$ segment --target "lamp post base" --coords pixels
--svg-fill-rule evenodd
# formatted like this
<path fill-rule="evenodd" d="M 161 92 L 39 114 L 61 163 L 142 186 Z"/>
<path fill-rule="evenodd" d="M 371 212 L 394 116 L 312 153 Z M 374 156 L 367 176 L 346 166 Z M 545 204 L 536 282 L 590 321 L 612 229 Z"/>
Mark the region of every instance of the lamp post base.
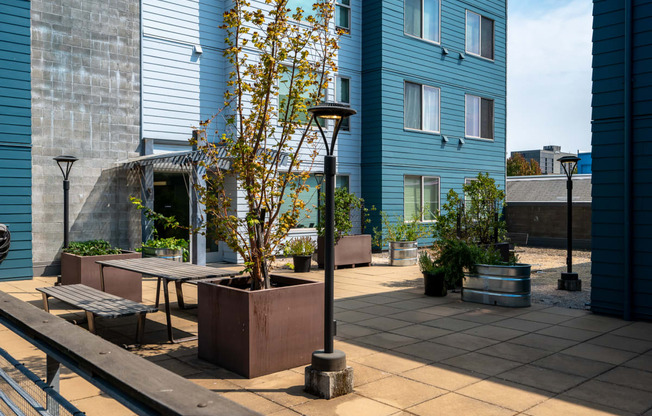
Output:
<path fill-rule="evenodd" d="M 577 291 L 581 291 L 581 281 L 578 277 L 578 273 L 561 272 L 561 279 L 558 279 L 558 290 Z"/>
<path fill-rule="evenodd" d="M 335 350 L 331 353 L 325 353 L 324 350 L 318 350 L 312 353 L 312 365 L 305 368 L 305 391 L 321 398 L 329 399 L 344 395 L 353 392 L 353 367 L 346 367 L 346 356 L 343 351 Z"/>

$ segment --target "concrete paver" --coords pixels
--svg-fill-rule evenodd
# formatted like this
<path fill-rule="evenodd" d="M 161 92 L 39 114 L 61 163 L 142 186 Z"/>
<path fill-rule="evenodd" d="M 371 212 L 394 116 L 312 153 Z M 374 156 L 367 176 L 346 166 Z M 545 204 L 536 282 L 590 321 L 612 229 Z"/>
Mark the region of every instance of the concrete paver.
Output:
<path fill-rule="evenodd" d="M 196 341 L 179 344 L 166 344 L 165 317 L 162 312 L 148 315 L 145 337 L 147 344 L 132 352 L 265 415 L 473 415 L 583 415 L 652 414 L 652 324 L 593 315 L 589 312 L 536 304 L 531 308 L 513 309 L 462 302 L 457 292 L 442 298 L 424 297 L 422 287 L 408 286 L 420 281 L 417 267 L 398 268 L 376 267 L 336 270 L 336 318 L 339 322 L 335 347 L 346 352 L 349 365 L 354 368 L 355 393 L 328 401 L 317 399 L 303 391 L 303 366 L 250 380 L 198 359 Z M 73 373 L 64 370 L 61 391 L 90 416 L 132 414 L 127 409 Z M 0 326 L 0 345 L 40 375 L 44 376 L 45 354 L 7 329 Z M 38 277 L 31 281 L 0 283 L 0 288 L 41 308 L 41 297 L 33 288 L 54 284 L 52 277 Z M 115 343 L 133 342 L 135 320 L 98 320 L 99 334 Z M 173 301 L 173 320 L 176 334 L 197 334 L 196 310 L 179 310 Z M 84 315 L 55 300 L 52 310 L 55 314 L 81 322 Z M 143 303 L 154 303 L 156 281 L 143 279 Z M 196 302 L 196 288 L 187 285 L 183 292 L 189 303 Z M 323 273 L 314 271 L 305 277 L 322 281 Z"/>

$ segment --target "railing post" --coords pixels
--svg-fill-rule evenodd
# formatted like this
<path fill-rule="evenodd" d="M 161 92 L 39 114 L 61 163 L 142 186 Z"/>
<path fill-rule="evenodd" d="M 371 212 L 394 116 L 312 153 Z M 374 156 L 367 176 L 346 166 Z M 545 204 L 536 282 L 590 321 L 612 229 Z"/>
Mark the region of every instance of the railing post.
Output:
<path fill-rule="evenodd" d="M 46 384 L 50 387 L 52 391 L 59 393 L 60 391 L 60 376 L 61 364 L 56 360 L 49 355 L 47 355 L 46 362 Z M 59 405 L 55 399 L 48 393 L 47 398 L 46 408 L 49 413 L 55 416 L 59 415 Z"/>

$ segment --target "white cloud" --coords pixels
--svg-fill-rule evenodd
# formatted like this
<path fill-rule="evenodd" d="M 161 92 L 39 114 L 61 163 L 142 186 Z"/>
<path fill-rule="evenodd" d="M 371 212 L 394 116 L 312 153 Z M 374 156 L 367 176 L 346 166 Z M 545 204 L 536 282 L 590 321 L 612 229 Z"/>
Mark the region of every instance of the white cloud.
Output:
<path fill-rule="evenodd" d="M 536 149 L 548 144 L 562 145 L 562 151 L 590 150 L 591 88 L 591 45 L 592 3 L 585 0 L 573 0 L 562 6 L 546 10 L 527 11 L 521 6 L 518 12 L 509 14 L 508 31 L 507 108 L 507 151 Z M 511 0 L 515 3 L 532 0 Z"/>

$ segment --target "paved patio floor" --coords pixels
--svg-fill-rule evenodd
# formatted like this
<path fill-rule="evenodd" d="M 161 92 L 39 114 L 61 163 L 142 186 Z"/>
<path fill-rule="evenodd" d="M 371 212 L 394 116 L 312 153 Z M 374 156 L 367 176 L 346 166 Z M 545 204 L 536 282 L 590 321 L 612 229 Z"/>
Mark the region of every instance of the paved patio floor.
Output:
<path fill-rule="evenodd" d="M 144 346 L 135 353 L 247 407 L 267 415 L 449 415 L 652 415 L 652 323 L 628 322 L 614 318 L 594 315 L 587 311 L 537 305 L 522 309 L 511 309 L 461 302 L 459 293 L 451 293 L 445 298 L 424 297 L 420 274 L 416 267 L 374 267 L 336 270 L 336 315 L 338 330 L 335 347 L 346 352 L 349 364 L 354 368 L 355 393 L 328 401 L 303 393 L 304 366 L 249 380 L 198 359 L 196 341 L 173 345 L 166 343 L 164 312 L 148 315 Z M 122 415 L 130 412 L 73 373 L 63 372 L 61 393 L 89 415 Z M 44 375 L 45 355 L 0 325 L 0 346 L 40 375 Z M 39 277 L 32 281 L 0 282 L 0 289 L 41 308 L 41 298 L 34 288 L 52 285 L 56 279 Z M 133 342 L 136 319 L 98 321 L 98 335 L 119 344 Z M 173 304 L 173 322 L 179 336 L 197 333 L 196 311 L 181 311 Z M 56 301 L 51 301 L 51 311 L 68 319 L 82 320 L 84 315 Z M 154 303 L 156 281 L 146 278 L 143 285 L 144 304 Z M 184 293 L 189 302 L 197 301 L 191 286 L 185 286 Z M 314 271 L 301 276 L 322 280 L 323 272 Z"/>

